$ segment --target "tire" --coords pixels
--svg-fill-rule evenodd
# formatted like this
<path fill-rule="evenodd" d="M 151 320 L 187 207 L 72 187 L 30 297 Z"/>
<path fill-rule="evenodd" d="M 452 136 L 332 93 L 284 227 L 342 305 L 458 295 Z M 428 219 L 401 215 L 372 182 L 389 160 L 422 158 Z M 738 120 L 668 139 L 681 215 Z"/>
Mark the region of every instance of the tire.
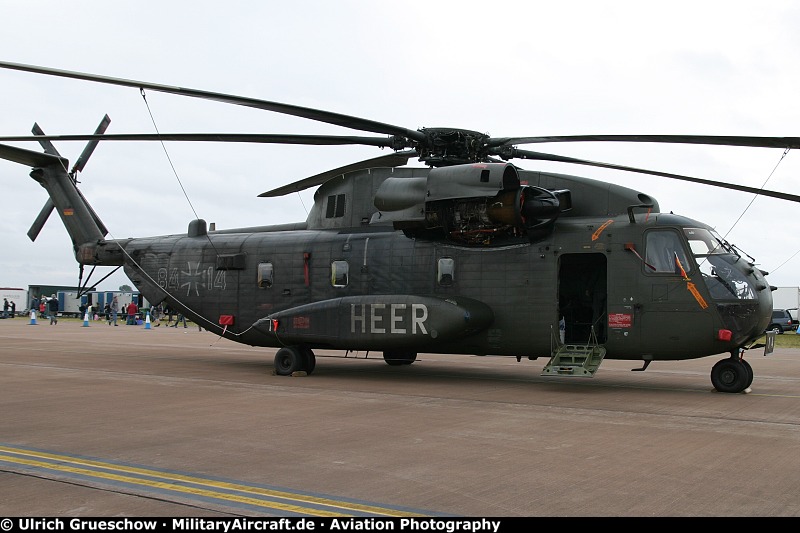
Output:
<path fill-rule="evenodd" d="M 749 363 L 746 367 L 739 358 L 729 358 L 718 361 L 712 368 L 711 375 L 711 380 L 714 387 L 718 392 L 735 393 L 739 393 L 746 389 L 750 380 L 748 369 Z"/>
<path fill-rule="evenodd" d="M 275 354 L 274 365 L 275 371 L 277 375 L 291 375 L 293 372 L 303 370 L 306 362 L 306 358 L 302 352 L 296 347 L 283 347 Z"/>
<path fill-rule="evenodd" d="M 310 348 L 303 346 L 301 350 L 304 360 L 304 369 L 308 375 L 312 374 L 315 368 L 316 362 L 315 354 L 313 352 Z"/>
<path fill-rule="evenodd" d="M 416 360 L 417 354 L 416 352 L 402 351 L 384 351 L 383 354 L 384 359 L 388 365 L 393 366 L 410 365 Z"/>
<path fill-rule="evenodd" d="M 752 368 L 748 361 L 741 359 L 740 361 L 744 366 L 748 374 L 748 378 L 746 382 L 745 386 L 743 390 L 749 388 L 753 381 L 754 377 L 754 373 Z"/>

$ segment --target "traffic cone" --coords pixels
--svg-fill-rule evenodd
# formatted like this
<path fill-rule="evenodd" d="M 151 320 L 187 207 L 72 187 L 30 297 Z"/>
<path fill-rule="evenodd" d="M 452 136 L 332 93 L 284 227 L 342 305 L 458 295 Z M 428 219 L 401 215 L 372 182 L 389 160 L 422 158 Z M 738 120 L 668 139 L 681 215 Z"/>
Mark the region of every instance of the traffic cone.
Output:
<path fill-rule="evenodd" d="M 89 327 L 89 315 L 87 311 L 84 316 L 84 319 L 82 327 Z"/>
<path fill-rule="evenodd" d="M 147 330 L 151 329 L 151 324 L 150 315 L 149 311 L 146 316 L 145 327 L 146 331 Z"/>
<path fill-rule="evenodd" d="M 31 310 L 30 317 L 30 321 L 29 325 L 37 325 L 36 314 L 37 313 L 33 310 Z"/>

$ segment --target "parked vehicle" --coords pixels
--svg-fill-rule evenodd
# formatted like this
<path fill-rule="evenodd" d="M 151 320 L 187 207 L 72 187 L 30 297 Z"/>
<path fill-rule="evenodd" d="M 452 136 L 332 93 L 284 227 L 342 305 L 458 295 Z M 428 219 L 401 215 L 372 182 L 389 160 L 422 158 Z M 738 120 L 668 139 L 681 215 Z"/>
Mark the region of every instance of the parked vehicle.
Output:
<path fill-rule="evenodd" d="M 17 315 L 24 314 L 28 307 L 28 291 L 24 289 L 20 288 L 0 287 L 0 299 L 5 299 L 15 304 L 15 314 Z"/>
<path fill-rule="evenodd" d="M 780 309 L 776 310 L 773 310 L 771 321 L 767 329 L 769 331 L 771 330 L 781 334 L 787 331 L 793 331 L 797 329 L 798 325 L 796 321 L 792 319 L 792 317 L 788 310 L 784 309 Z"/>

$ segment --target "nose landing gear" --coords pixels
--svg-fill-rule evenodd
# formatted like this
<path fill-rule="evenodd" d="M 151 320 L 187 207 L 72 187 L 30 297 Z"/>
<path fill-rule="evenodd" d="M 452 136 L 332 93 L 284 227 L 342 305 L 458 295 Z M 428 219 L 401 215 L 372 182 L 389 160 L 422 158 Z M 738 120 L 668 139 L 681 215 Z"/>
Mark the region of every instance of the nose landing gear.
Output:
<path fill-rule="evenodd" d="M 711 380 L 714 387 L 718 392 L 738 393 L 742 392 L 749 388 L 752 383 L 754 376 L 753 370 L 750 364 L 740 356 L 739 350 L 731 351 L 731 357 L 719 361 L 712 367 L 711 374 Z"/>

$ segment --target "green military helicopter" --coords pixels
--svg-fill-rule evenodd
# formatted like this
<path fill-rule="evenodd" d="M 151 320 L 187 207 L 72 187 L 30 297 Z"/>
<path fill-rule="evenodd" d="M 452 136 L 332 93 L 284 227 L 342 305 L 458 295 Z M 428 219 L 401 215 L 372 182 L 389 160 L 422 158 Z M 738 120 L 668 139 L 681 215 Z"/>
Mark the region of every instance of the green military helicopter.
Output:
<path fill-rule="evenodd" d="M 772 352 L 775 333 L 765 333 L 772 311 L 772 288 L 754 260 L 700 221 L 659 211 L 658 201 L 645 193 L 601 181 L 559 173 L 525 170 L 507 162 L 515 159 L 563 162 L 653 175 L 797 201 L 795 195 L 662 172 L 519 149 L 517 145 L 593 141 L 673 143 L 789 148 L 800 148 L 800 138 L 673 135 L 622 135 L 499 137 L 457 128 L 410 129 L 337 113 L 251 98 L 1 61 L 1 68 L 190 96 L 296 116 L 381 136 L 245 134 L 106 134 L 107 116 L 92 135 L 47 135 L 36 125 L 31 136 L 4 136 L 0 141 L 38 141 L 44 153 L 0 143 L 0 157 L 34 168 L 30 175 L 46 189 L 50 198 L 28 234 L 34 240 L 52 210 L 57 210 L 69 233 L 79 266 L 120 266 L 150 303 L 165 302 L 210 331 L 242 344 L 279 348 L 273 361 L 277 374 L 312 373 L 316 365 L 314 350 L 377 351 L 389 365 L 411 365 L 419 353 L 475 354 L 546 360 L 542 375 L 591 377 L 605 358 L 640 361 L 635 370 L 644 371 L 652 361 L 672 361 L 727 354 L 711 368 L 711 381 L 717 391 L 734 393 L 748 390 L 755 376 L 743 354 L 757 347 Z M 170 140 L 389 147 L 393 153 L 324 172 L 261 194 L 271 198 L 317 186 L 314 204 L 305 222 L 214 231 L 201 219 L 191 220 L 186 234 L 106 240 L 107 229 L 77 188 L 75 176 L 100 141 Z M 71 171 L 51 141 L 90 141 Z M 426 166 L 404 166 L 414 157 Z"/>

